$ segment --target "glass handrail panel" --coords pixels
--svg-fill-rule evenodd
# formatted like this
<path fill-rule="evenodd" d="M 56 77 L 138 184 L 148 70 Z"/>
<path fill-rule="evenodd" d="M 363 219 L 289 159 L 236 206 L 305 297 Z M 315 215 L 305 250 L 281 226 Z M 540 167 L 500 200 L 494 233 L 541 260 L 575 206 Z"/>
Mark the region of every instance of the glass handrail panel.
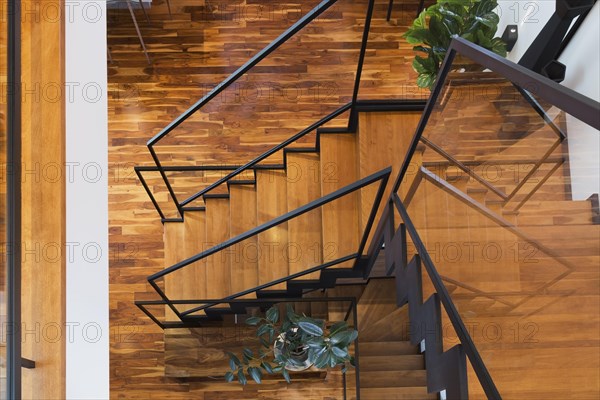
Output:
<path fill-rule="evenodd" d="M 439 272 L 446 284 L 465 324 L 473 329 L 471 335 L 503 398 L 557 398 L 597 396 L 599 392 L 600 344 L 600 305 L 598 289 L 600 282 L 600 228 L 598 216 L 599 131 L 525 88 L 520 88 L 502 76 L 458 54 L 447 76 L 401 186 L 399 193 Z M 471 395 L 484 399 L 474 375 L 469 373 Z"/>

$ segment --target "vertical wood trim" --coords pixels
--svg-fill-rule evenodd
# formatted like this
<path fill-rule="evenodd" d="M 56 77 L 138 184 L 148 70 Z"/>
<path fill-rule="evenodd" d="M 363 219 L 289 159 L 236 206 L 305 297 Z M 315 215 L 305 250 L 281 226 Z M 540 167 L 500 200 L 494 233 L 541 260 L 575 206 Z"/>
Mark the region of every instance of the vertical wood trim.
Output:
<path fill-rule="evenodd" d="M 67 338 L 65 293 L 66 287 L 66 248 L 65 123 L 65 71 L 64 32 L 65 26 L 63 18 L 53 18 L 45 11 L 50 7 L 63 12 L 65 4 L 63 0 L 23 0 L 21 25 L 22 31 L 22 166 L 22 288 L 23 356 L 36 361 L 36 369 L 23 370 L 23 399 L 60 399 L 66 397 L 66 342 Z"/>

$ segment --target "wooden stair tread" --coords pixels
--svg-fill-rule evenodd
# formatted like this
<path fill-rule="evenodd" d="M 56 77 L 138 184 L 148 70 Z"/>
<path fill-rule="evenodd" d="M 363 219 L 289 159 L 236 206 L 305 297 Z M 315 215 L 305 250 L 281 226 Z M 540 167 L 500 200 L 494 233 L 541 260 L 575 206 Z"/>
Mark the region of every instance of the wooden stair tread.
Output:
<path fill-rule="evenodd" d="M 187 258 L 195 255 L 206 249 L 203 248 L 206 242 L 206 215 L 204 211 L 187 212 L 184 220 L 183 245 L 183 252 L 182 257 Z M 181 296 L 185 299 L 204 299 L 207 295 L 207 289 L 206 270 L 201 260 L 186 267 L 181 270 L 182 282 L 182 291 Z"/>
<path fill-rule="evenodd" d="M 184 225 L 180 223 L 166 223 L 164 226 L 164 254 L 165 264 L 169 266 L 175 264 L 183 259 L 180 248 L 183 241 L 184 233 Z M 183 290 L 183 281 L 181 278 L 181 271 L 179 274 L 175 273 L 166 275 L 164 279 L 165 291 L 166 295 L 172 299 L 181 299 L 181 293 Z M 165 318 L 166 321 L 177 321 L 179 320 L 175 313 L 168 307 L 166 305 Z"/>
<path fill-rule="evenodd" d="M 260 254 L 258 248 L 257 237 L 253 236 L 239 243 L 233 247 L 234 253 L 230 259 L 230 266 L 231 288 L 233 293 L 238 293 L 258 285 L 258 261 Z M 233 237 L 243 233 L 257 226 L 257 203 L 256 188 L 253 183 L 252 185 L 234 185 L 230 186 L 230 236 Z"/>
<path fill-rule="evenodd" d="M 359 172 L 359 177 L 363 178 L 384 168 L 392 167 L 391 178 L 388 182 L 383 198 L 388 198 L 394 183 L 394 177 L 398 174 L 411 141 L 421 116 L 421 111 L 404 111 L 402 112 L 392 112 L 360 113 L 357 134 L 358 157 L 360 161 Z M 376 185 L 370 185 L 360 191 L 360 230 L 363 231 L 369 216 L 373 200 L 377 191 Z M 381 215 L 383 204 L 381 204 L 376 219 L 377 222 Z"/>
<path fill-rule="evenodd" d="M 394 279 L 372 279 L 367 286 L 357 306 L 358 322 L 359 327 L 368 326 L 384 318 L 395 311 L 397 308 L 394 297 L 388 295 L 395 292 L 395 283 Z"/>
<path fill-rule="evenodd" d="M 421 370 L 425 369 L 423 354 L 406 354 L 404 355 L 383 355 L 373 356 L 361 355 L 360 360 L 360 367 L 361 373 L 364 371 L 384 371 L 407 370 Z"/>
<path fill-rule="evenodd" d="M 364 342 L 360 341 L 360 350 L 361 356 L 376 356 L 399 355 L 411 355 L 418 354 L 418 347 L 414 345 L 409 341 L 375 342 Z"/>
<path fill-rule="evenodd" d="M 409 324 L 408 307 L 406 306 L 401 308 L 398 308 L 378 321 L 367 325 L 359 325 L 361 339 L 368 341 L 403 341 L 409 339 Z"/>
<path fill-rule="evenodd" d="M 221 198 L 206 198 L 206 238 L 208 247 L 213 247 L 229 239 L 230 237 L 230 208 L 229 199 Z M 230 271 L 230 254 L 226 252 L 220 252 L 206 257 L 207 296 L 212 299 L 218 299 L 228 296 L 232 294 L 230 282 L 231 282 Z"/>
<path fill-rule="evenodd" d="M 426 386 L 417 386 L 415 387 L 400 387 L 378 388 L 361 388 L 361 399 L 364 400 L 429 400 L 439 399 L 438 398 L 437 394 L 428 394 Z"/>
<path fill-rule="evenodd" d="M 426 386 L 427 382 L 426 370 L 402 370 L 400 371 L 360 371 L 360 381 L 361 387 L 368 388 L 407 387 Z"/>
<path fill-rule="evenodd" d="M 322 221 L 321 214 L 322 208 L 317 208 L 288 221 L 288 241 L 286 245 L 290 274 L 301 272 L 309 268 L 322 264 L 322 236 L 321 225 Z M 287 157 L 287 177 L 286 181 L 287 191 L 287 205 L 288 211 L 292 211 L 308 203 L 321 197 L 319 155 L 315 153 L 289 153 Z M 319 273 L 306 274 L 302 279 L 318 279 Z"/>
<path fill-rule="evenodd" d="M 257 238 L 261 255 L 258 261 L 258 284 L 264 284 L 289 275 L 289 267 L 286 247 L 288 242 L 288 223 L 286 222 L 260 233 Z M 267 171 L 257 171 L 256 197 L 257 217 L 257 225 L 263 224 L 287 212 L 287 192 L 286 175 L 284 171 Z M 285 289 L 285 284 L 270 287 L 269 289 Z"/>
<path fill-rule="evenodd" d="M 323 261 L 330 261 L 354 253 L 358 248 L 360 241 L 358 206 L 359 202 L 359 192 L 353 192 L 323 206 L 322 213 Z M 343 134 L 324 134 L 320 136 L 320 175 L 321 195 L 326 195 L 333 192 L 358 180 L 358 160 L 356 135 L 351 133 Z M 353 264 L 353 259 L 337 265 L 334 268 L 350 268 Z"/>

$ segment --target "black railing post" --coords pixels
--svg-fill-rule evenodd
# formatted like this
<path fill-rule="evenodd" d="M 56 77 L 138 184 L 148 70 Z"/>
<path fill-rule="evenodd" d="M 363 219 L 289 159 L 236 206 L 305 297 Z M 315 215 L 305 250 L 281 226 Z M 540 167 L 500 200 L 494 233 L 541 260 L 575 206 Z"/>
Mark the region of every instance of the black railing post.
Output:
<path fill-rule="evenodd" d="M 352 98 L 352 108 L 350 112 L 348 127 L 350 131 L 355 131 L 357 126 L 358 117 L 356 109 L 356 105 L 359 91 L 363 66 L 366 54 L 366 50 L 368 45 L 368 39 L 370 31 L 370 27 L 374 8 L 374 0 L 369 0 L 365 21 L 359 56 Z"/>
<path fill-rule="evenodd" d="M 7 395 L 9 399 L 21 400 L 21 369 L 22 365 L 21 350 L 21 201 L 21 124 L 22 120 L 21 97 L 21 1 L 7 2 L 8 6 L 4 16 L 8 18 L 7 27 L 7 81 L 8 85 L 7 98 L 6 162 L 13 169 L 7 174 L 6 189 L 6 210 L 3 210 L 6 217 L 7 257 L 7 322 L 6 343 Z"/>

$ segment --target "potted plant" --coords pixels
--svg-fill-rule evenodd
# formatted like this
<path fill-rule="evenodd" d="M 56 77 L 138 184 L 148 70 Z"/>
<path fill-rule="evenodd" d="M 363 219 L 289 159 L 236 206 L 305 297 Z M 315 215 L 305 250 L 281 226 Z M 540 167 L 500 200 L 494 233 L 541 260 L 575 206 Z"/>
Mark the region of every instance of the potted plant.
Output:
<path fill-rule="evenodd" d="M 256 327 L 256 336 L 260 342 L 261 347 L 256 353 L 249 348 L 244 348 L 240 356 L 228 351 L 230 371 L 225 374 L 226 381 L 231 382 L 237 379 L 241 384 L 245 385 L 249 375 L 256 383 L 261 383 L 264 374 L 281 374 L 286 381 L 290 383 L 289 371 L 299 371 L 314 365 L 318 370 L 343 365 L 342 372 L 346 371 L 347 364 L 354 365 L 354 358 L 349 351 L 349 346 L 358 338 L 358 332 L 352 328 L 344 321 L 329 324 L 324 321 L 306 316 L 297 314 L 289 303 L 284 314 L 280 316 L 279 308 L 275 305 L 267 311 L 265 317 L 251 317 L 246 320 L 246 324 Z"/>
<path fill-rule="evenodd" d="M 493 11 L 498 7 L 497 0 L 438 0 L 437 3 L 422 11 L 403 36 L 409 43 L 414 45 L 413 50 L 426 56 L 416 55 L 412 65 L 414 69 L 418 74 L 417 83 L 419 87 L 432 89 L 436 81 L 437 74 L 444 59 L 452 38 L 456 36 L 464 38 L 489 50 L 501 56 L 506 56 L 506 45 L 500 37 L 494 37 L 497 30 L 499 19 L 498 15 Z"/>

